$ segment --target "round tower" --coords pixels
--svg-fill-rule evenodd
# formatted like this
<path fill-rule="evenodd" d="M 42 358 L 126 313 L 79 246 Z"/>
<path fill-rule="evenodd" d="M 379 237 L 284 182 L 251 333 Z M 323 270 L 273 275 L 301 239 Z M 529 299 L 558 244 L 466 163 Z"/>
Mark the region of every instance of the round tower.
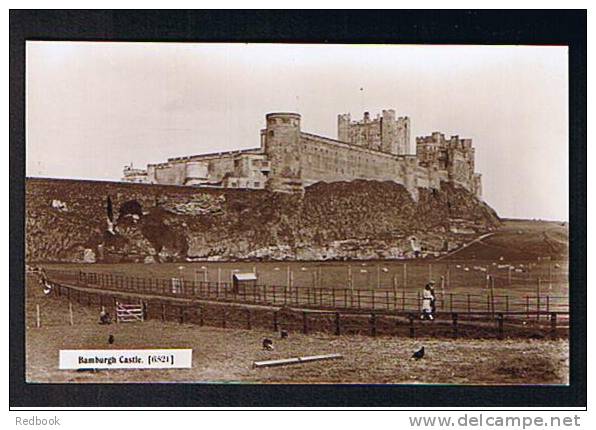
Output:
<path fill-rule="evenodd" d="M 303 192 L 301 176 L 300 124 L 301 116 L 296 113 L 268 113 L 266 117 L 265 152 L 267 154 L 271 169 L 267 183 L 267 189 L 279 192 Z"/>
<path fill-rule="evenodd" d="M 208 180 L 208 165 L 204 162 L 191 161 L 186 163 L 185 181 L 185 185 L 200 185 Z"/>

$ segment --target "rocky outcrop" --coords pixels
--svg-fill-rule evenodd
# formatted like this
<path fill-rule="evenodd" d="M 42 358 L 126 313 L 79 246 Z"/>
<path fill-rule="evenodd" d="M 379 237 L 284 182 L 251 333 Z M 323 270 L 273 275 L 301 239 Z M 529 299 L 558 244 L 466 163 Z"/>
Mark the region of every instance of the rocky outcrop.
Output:
<path fill-rule="evenodd" d="M 261 190 L 212 189 L 105 182 L 43 179 L 26 179 L 26 261 L 89 261 L 92 252 L 96 261 L 130 261 L 141 262 L 178 261 L 190 259 L 224 260 L 229 259 L 345 259 L 396 258 L 415 254 L 440 253 L 457 247 L 478 235 L 494 229 L 501 223 L 494 211 L 463 188 L 444 183 L 439 191 L 419 189 L 419 199 L 415 202 L 404 186 L 391 182 L 359 181 L 315 184 L 307 188 L 304 195 L 273 193 Z M 109 195 L 116 210 L 113 234 L 107 231 L 106 199 Z M 58 210 L 51 204 L 55 199 L 64 202 L 69 211 Z"/>

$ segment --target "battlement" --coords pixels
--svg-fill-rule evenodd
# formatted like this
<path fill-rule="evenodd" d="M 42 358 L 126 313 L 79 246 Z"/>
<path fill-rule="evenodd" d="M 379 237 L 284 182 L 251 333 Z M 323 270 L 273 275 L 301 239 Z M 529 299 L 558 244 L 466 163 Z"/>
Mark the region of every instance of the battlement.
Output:
<path fill-rule="evenodd" d="M 461 138 L 457 135 L 452 135 L 448 140 L 443 133 L 438 132 L 434 132 L 427 136 L 416 137 L 416 152 L 420 165 L 430 168 L 434 168 L 443 171 L 447 172 L 447 180 L 462 186 L 480 197 L 481 193 L 481 181 L 480 176 L 475 171 L 475 150 L 472 145 L 472 140 L 468 138 Z"/>
<path fill-rule="evenodd" d="M 401 155 L 409 153 L 410 139 L 410 121 L 408 117 L 396 117 L 396 112 L 392 109 L 387 109 L 378 114 L 372 120 L 369 112 L 364 112 L 362 120 L 353 121 L 350 114 L 338 114 L 338 140 L 367 148 L 397 155 Z"/>

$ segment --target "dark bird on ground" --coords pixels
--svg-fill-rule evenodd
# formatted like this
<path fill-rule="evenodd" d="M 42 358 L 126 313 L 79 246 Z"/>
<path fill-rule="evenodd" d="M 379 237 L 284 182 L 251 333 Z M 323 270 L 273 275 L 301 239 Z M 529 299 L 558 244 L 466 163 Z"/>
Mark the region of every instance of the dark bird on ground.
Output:
<path fill-rule="evenodd" d="M 114 340 L 114 336 L 110 334 L 108 338 L 108 342 L 109 344 L 113 344 L 115 339 Z"/>
<path fill-rule="evenodd" d="M 262 346 L 264 350 L 272 350 L 274 349 L 273 345 L 273 341 L 271 339 L 265 338 L 262 343 Z"/>
<path fill-rule="evenodd" d="M 424 357 L 425 352 L 425 348 L 423 347 L 422 347 L 417 351 L 413 353 L 412 358 L 418 360 Z"/>
<path fill-rule="evenodd" d="M 283 339 L 288 338 L 288 332 L 285 330 L 281 330 L 280 333 L 280 337 Z"/>

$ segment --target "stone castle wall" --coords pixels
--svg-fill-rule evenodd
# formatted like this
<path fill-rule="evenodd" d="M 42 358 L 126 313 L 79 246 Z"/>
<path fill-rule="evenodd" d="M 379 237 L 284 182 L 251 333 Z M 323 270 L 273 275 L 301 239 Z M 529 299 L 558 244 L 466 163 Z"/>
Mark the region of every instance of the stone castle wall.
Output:
<path fill-rule="evenodd" d="M 302 132 L 300 136 L 302 168 L 302 180 L 305 186 L 321 181 L 329 182 L 346 181 L 357 179 L 369 179 L 383 181 L 393 181 L 397 183 L 404 184 L 405 171 L 392 155 L 330 139 Z"/>
<path fill-rule="evenodd" d="M 261 131 L 261 148 L 176 158 L 170 158 L 167 163 L 148 165 L 146 181 L 150 183 L 177 185 L 211 186 L 229 188 L 249 188 L 285 192 L 303 192 L 304 188 L 318 182 L 352 181 L 358 179 L 395 182 L 403 185 L 416 200 L 419 188 L 440 189 L 441 182 L 451 182 L 461 186 L 481 197 L 481 176 L 475 172 L 475 152 L 470 139 L 460 139 L 456 135 L 447 140 L 443 134 L 437 133 L 416 139 L 416 154 L 409 154 L 410 124 L 408 117 L 396 118 L 394 110 L 385 110 L 372 121 L 366 112 L 362 121 L 352 121 L 349 114 L 338 115 L 338 140 L 303 132 L 301 128 L 301 116 L 296 113 L 271 113 L 266 116 L 266 128 Z M 124 169 L 132 183 L 144 177 L 131 167 Z"/>

